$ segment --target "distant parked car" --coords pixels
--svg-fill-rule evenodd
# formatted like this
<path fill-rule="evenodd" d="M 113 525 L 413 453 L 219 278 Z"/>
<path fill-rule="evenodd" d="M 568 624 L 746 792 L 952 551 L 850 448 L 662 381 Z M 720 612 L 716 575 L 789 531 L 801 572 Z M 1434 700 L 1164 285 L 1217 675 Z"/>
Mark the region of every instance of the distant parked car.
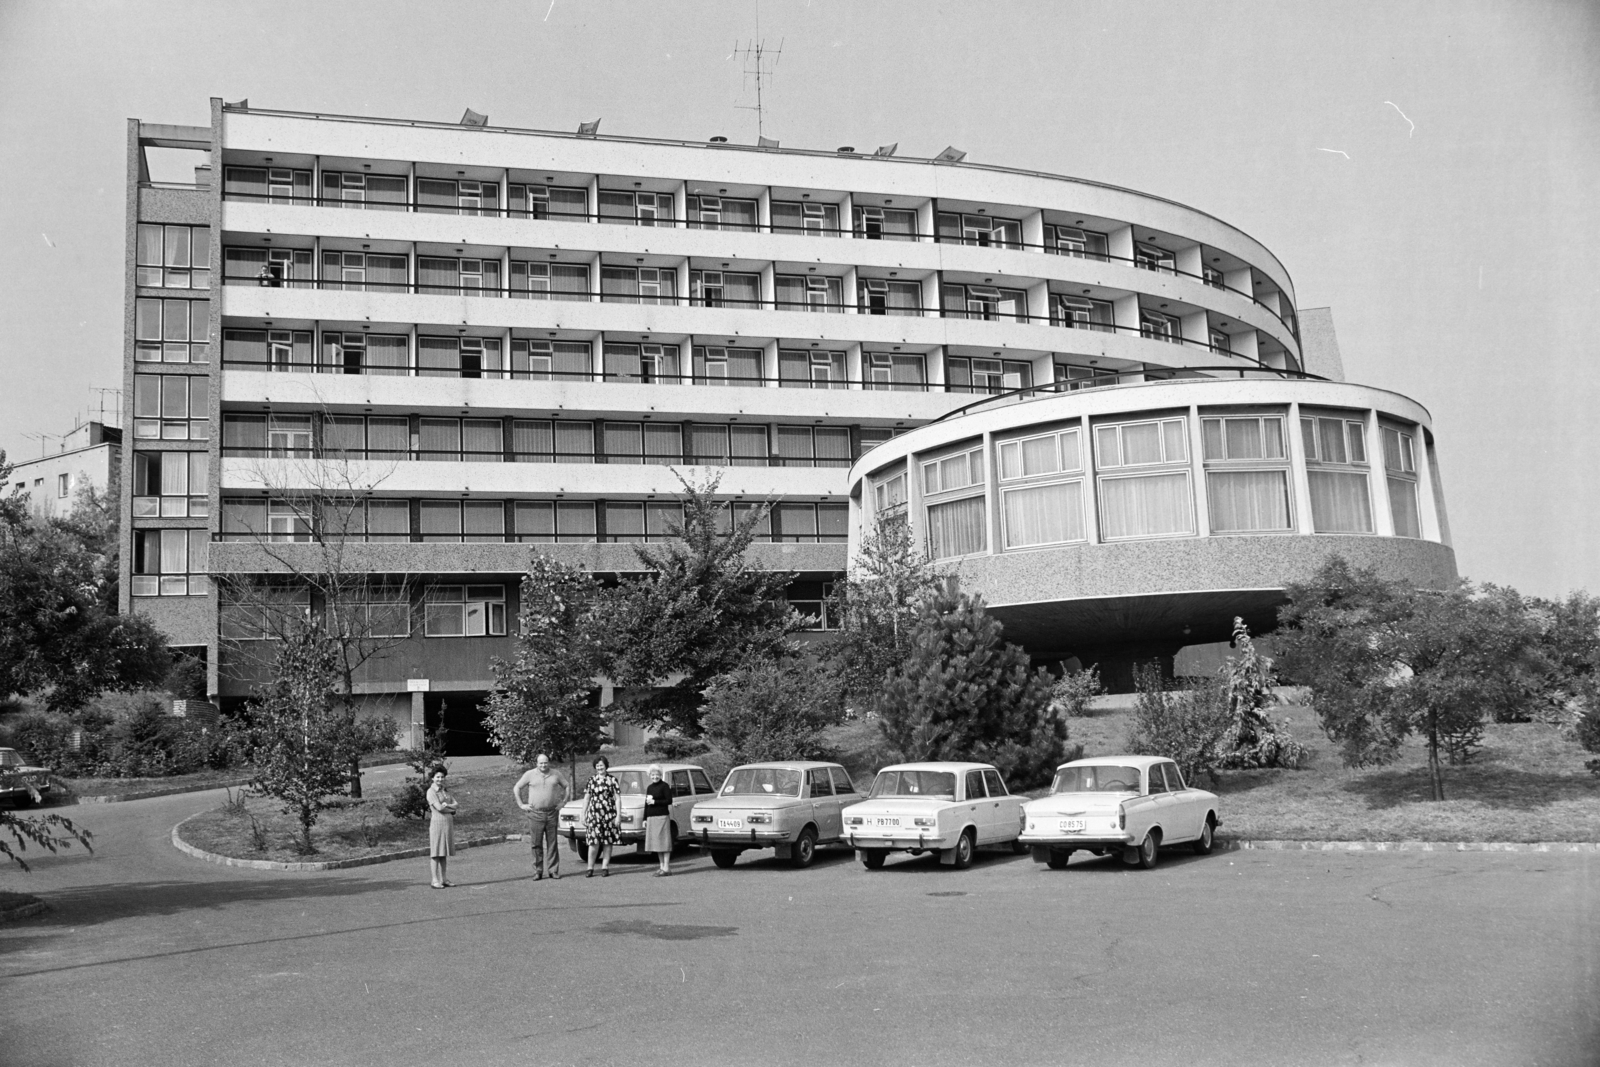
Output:
<path fill-rule="evenodd" d="M 12 748 L 0 748 L 0 798 L 9 797 L 20 803 L 38 802 L 51 790 L 50 769 L 36 764 L 23 754 Z"/>
<path fill-rule="evenodd" d="M 1032 849 L 1034 860 L 1055 869 L 1065 868 L 1073 851 L 1085 850 L 1095 855 L 1120 853 L 1125 863 L 1146 868 L 1155 866 L 1160 848 L 1188 843 L 1201 856 L 1212 852 L 1215 829 L 1221 823 L 1219 798 L 1211 792 L 1187 786 L 1176 764 L 1170 759 L 1149 756 L 1121 755 L 1076 760 L 1059 766 L 1049 794 L 1024 805 L 1026 824 L 1019 840 Z"/>
<path fill-rule="evenodd" d="M 650 785 L 649 764 L 614 766 L 608 772 L 619 781 L 620 789 L 619 806 L 620 845 L 634 844 L 636 851 L 643 851 L 645 832 L 645 790 Z M 712 795 L 713 787 L 704 770 L 698 766 L 676 763 L 662 763 L 663 781 L 673 789 L 674 797 L 670 811 L 673 843 L 689 840 L 690 810 L 696 801 Z M 583 859 L 588 859 L 584 822 L 584 795 L 580 785 L 574 798 L 561 807 L 558 817 L 559 834 L 567 838 L 573 850 Z"/>
<path fill-rule="evenodd" d="M 800 761 L 786 761 L 739 766 L 731 770 L 715 797 L 696 802 L 691 817 L 693 835 L 719 868 L 732 868 L 741 851 L 773 848 L 778 859 L 788 859 L 794 867 L 810 866 L 818 846 L 839 843 L 843 838 L 842 808 L 860 798 L 845 769 L 837 764 Z"/>
<path fill-rule="evenodd" d="M 914 855 L 937 851 L 941 864 L 961 868 L 969 866 L 977 847 L 1008 843 L 1019 853 L 1026 850 L 1015 845 L 1021 828 L 1023 798 L 1011 795 L 996 769 L 988 764 L 956 762 L 927 762 L 895 765 L 879 770 L 866 800 L 843 809 L 845 836 L 869 870 L 882 867 L 890 851 L 906 851 Z"/>

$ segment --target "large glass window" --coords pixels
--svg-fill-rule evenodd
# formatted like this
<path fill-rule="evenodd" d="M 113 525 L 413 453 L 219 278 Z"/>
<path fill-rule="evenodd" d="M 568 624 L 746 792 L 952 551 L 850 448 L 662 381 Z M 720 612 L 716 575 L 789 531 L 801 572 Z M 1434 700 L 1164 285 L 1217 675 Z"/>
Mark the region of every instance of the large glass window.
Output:
<path fill-rule="evenodd" d="M 322 205 L 348 208 L 382 210 L 405 210 L 408 179 L 402 175 L 381 175 L 358 171 L 347 172 L 323 171 L 321 201 Z"/>
<path fill-rule="evenodd" d="M 511 265 L 510 294 L 512 298 L 577 302 L 590 301 L 590 269 L 588 264 L 521 261 L 513 261 Z"/>
<path fill-rule="evenodd" d="M 1421 538 L 1414 440 L 1413 434 L 1383 425 L 1381 429 L 1386 477 L 1392 521 L 1396 537 Z"/>
<path fill-rule="evenodd" d="M 1052 293 L 1050 306 L 1052 325 L 1102 332 L 1114 332 L 1114 320 L 1113 305 L 1108 301 Z"/>
<path fill-rule="evenodd" d="M 757 274 L 694 270 L 690 275 L 690 296 L 692 306 L 760 309 L 760 278 Z"/>
<path fill-rule="evenodd" d="M 646 267 L 637 268 L 602 266 L 601 271 L 601 298 L 603 302 L 660 305 L 673 305 L 677 303 L 677 273 L 675 269 Z"/>
<path fill-rule="evenodd" d="M 778 310 L 805 311 L 829 313 L 842 313 L 844 309 L 842 301 L 842 278 L 807 274 L 809 275 L 775 275 L 775 305 Z"/>
<path fill-rule="evenodd" d="M 466 215 L 499 215 L 499 183 L 476 180 L 449 180 L 418 177 L 416 183 L 418 212 Z"/>
<path fill-rule="evenodd" d="M 409 373 L 409 341 L 408 336 L 326 331 L 322 334 L 323 353 L 317 369 L 323 373 L 403 376 Z"/>
<path fill-rule="evenodd" d="M 969 393 L 998 393 L 1030 387 L 1032 383 L 1032 366 L 1029 362 L 959 357 L 946 357 L 946 388 L 948 392 Z"/>
<path fill-rule="evenodd" d="M 209 438 L 208 404 L 209 390 L 209 377 L 204 375 L 157 375 L 137 374 L 134 379 L 134 438 L 146 440 L 182 440 L 203 441 Z"/>
<path fill-rule="evenodd" d="M 567 221 L 584 221 L 587 217 L 587 190 L 580 188 L 561 187 L 548 184 L 509 184 L 508 189 L 509 214 L 513 217 Z"/>
<path fill-rule="evenodd" d="M 1022 248 L 1021 223 L 1017 220 L 991 217 L 986 215 L 940 212 L 937 218 L 937 233 L 939 241 L 986 247 L 996 247 L 1018 249 Z"/>
<path fill-rule="evenodd" d="M 308 249 L 253 247 L 225 247 L 224 252 L 224 282 L 231 284 L 254 284 L 261 287 L 313 288 L 312 251 Z"/>
<path fill-rule="evenodd" d="M 424 601 L 425 636 L 432 637 L 503 636 L 506 632 L 506 599 L 504 586 L 469 585 L 465 586 L 433 586 L 426 591 Z"/>
<path fill-rule="evenodd" d="M 1176 273 L 1175 254 L 1157 246 L 1143 243 L 1136 243 L 1134 257 L 1135 265 L 1143 269 L 1171 274 Z"/>
<path fill-rule="evenodd" d="M 690 450 L 687 462 L 696 465 L 719 466 L 766 466 L 769 462 L 768 428 L 764 425 L 728 425 L 695 423 L 691 425 L 689 438 Z"/>
<path fill-rule="evenodd" d="M 926 389 L 925 357 L 921 355 L 879 352 L 864 352 L 862 357 L 863 363 L 864 388 L 872 390 L 921 391 Z"/>
<path fill-rule="evenodd" d="M 1084 463 L 1080 429 L 1072 428 L 999 443 L 1002 510 L 1007 549 L 1085 540 L 1087 534 L 1084 513 Z"/>
<path fill-rule="evenodd" d="M 209 300 L 161 299 L 140 297 L 135 300 L 135 360 L 142 363 L 209 363 Z"/>
<path fill-rule="evenodd" d="M 270 586 L 241 587 L 222 586 L 218 615 L 220 635 L 226 640 L 249 640 L 276 639 L 291 626 L 303 625 L 311 616 L 310 590 L 305 587 L 290 588 Z"/>
<path fill-rule="evenodd" d="M 1354 419 L 1318 415 L 1301 417 L 1301 429 L 1307 464 L 1314 530 L 1318 533 L 1373 533 L 1364 422 Z"/>
<path fill-rule="evenodd" d="M 830 236 L 839 234 L 839 208 L 837 204 L 825 203 L 772 201 L 771 206 L 772 228 L 774 232 L 820 236 Z"/>
<path fill-rule="evenodd" d="M 1183 339 L 1181 325 L 1177 318 L 1157 311 L 1141 308 L 1140 313 L 1140 333 L 1142 337 L 1174 343 L 1181 343 Z"/>
<path fill-rule="evenodd" d="M 205 517 L 208 513 L 208 455 L 203 452 L 170 452 L 136 451 L 134 455 L 133 517 Z"/>
<path fill-rule="evenodd" d="M 947 283 L 942 288 L 942 313 L 944 317 L 997 321 L 1026 321 L 1028 317 L 1026 293 L 1020 290 L 1003 289 L 986 285 L 966 285 Z"/>
<path fill-rule="evenodd" d="M 418 375 L 472 379 L 505 377 L 501 339 L 477 337 L 434 337 L 420 336 L 418 340 Z"/>
<path fill-rule="evenodd" d="M 1045 226 L 1047 249 L 1056 254 L 1089 259 L 1108 260 L 1108 239 L 1106 234 L 1071 226 Z"/>
<path fill-rule="evenodd" d="M 858 282 L 858 309 L 861 314 L 893 316 L 920 316 L 922 312 L 922 287 L 920 282 L 908 282 L 877 278 L 860 278 Z"/>
<path fill-rule="evenodd" d="M 260 371 L 279 372 L 305 372 L 313 369 L 312 335 L 310 331 L 225 329 L 223 333 L 223 359 L 225 365 L 235 365 Z"/>
<path fill-rule="evenodd" d="M 630 344 L 607 342 L 604 347 L 605 376 L 607 381 L 637 382 L 647 384 L 678 383 L 681 378 L 678 347 L 674 345 L 646 344 Z"/>
<path fill-rule="evenodd" d="M 640 191 L 622 191 L 600 190 L 599 195 L 599 221 L 612 224 L 651 226 L 671 226 L 675 224 L 674 198 L 672 194 Z"/>
<path fill-rule="evenodd" d="M 141 223 L 137 229 L 136 252 L 136 285 L 148 287 L 186 289 L 209 289 L 209 228 L 204 226 L 164 225 Z"/>
<path fill-rule="evenodd" d="M 1226 416 L 1201 419 L 1210 525 L 1212 533 L 1282 532 L 1292 529 L 1287 457 L 1282 416 Z"/>
<path fill-rule="evenodd" d="M 762 371 L 762 351 L 758 349 L 744 349 L 709 346 L 704 347 L 696 346 L 693 350 L 695 384 L 712 385 L 759 385 L 765 380 Z"/>
<path fill-rule="evenodd" d="M 327 250 L 323 252 L 322 288 L 332 290 L 406 292 L 409 288 L 407 257 L 403 255 L 388 255 L 364 252 Z M 444 284 L 440 279 L 447 276 L 453 280 L 466 271 L 464 267 L 450 269 L 443 265 L 488 263 L 492 265 L 494 289 L 498 289 L 499 261 L 449 260 L 423 257 L 419 259 L 419 279 Z M 436 292 L 445 290 L 419 287 L 419 292 Z M 462 281 L 450 280 L 449 285 L 466 284 Z"/>
<path fill-rule="evenodd" d="M 686 212 L 689 228 L 696 229 L 727 230 L 751 232 L 757 230 L 757 204 L 755 200 L 733 198 L 717 196 L 687 196 L 686 201 Z"/>
<path fill-rule="evenodd" d="M 779 383 L 781 387 L 796 388 L 847 389 L 845 352 L 840 351 L 834 352 L 812 349 L 808 350 L 779 350 Z"/>
<path fill-rule="evenodd" d="M 591 501 L 517 501 L 514 506 L 515 540 L 524 543 L 574 542 L 593 543 L 597 541 L 596 504 Z"/>
<path fill-rule="evenodd" d="M 130 593 L 135 597 L 158 596 L 201 596 L 209 593 L 210 583 L 206 573 L 210 534 L 205 530 L 165 529 L 161 530 L 135 530 L 133 534 L 133 564 Z"/>
<path fill-rule="evenodd" d="M 934 559 L 950 558 L 985 551 L 987 547 L 987 522 L 986 505 L 982 490 L 986 482 L 982 447 L 950 454 L 921 464 L 929 553 Z"/>
<path fill-rule="evenodd" d="M 1174 418 L 1095 426 L 1095 441 L 1102 538 L 1107 540 L 1175 536 L 1195 533 L 1185 418 Z"/>
<path fill-rule="evenodd" d="M 231 166 L 224 170 L 224 196 L 230 199 L 254 200 L 277 204 L 311 204 L 313 197 L 311 171 L 288 168 Z"/>
<path fill-rule="evenodd" d="M 529 340 L 514 339 L 510 342 L 512 374 L 513 379 L 526 380 L 582 381 L 590 380 L 593 375 L 590 345 L 586 342 Z M 610 352 L 613 346 L 607 344 L 606 351 Z"/>
<path fill-rule="evenodd" d="M 855 237 L 873 240 L 915 240 L 917 236 L 917 213 L 913 210 L 868 206 L 858 206 L 853 209 L 853 228 Z"/>
<path fill-rule="evenodd" d="M 479 296 L 497 297 L 501 295 L 500 262 L 494 259 L 429 257 L 418 256 L 418 292 L 423 294 Z M 325 257 L 336 253 L 325 253 Z"/>

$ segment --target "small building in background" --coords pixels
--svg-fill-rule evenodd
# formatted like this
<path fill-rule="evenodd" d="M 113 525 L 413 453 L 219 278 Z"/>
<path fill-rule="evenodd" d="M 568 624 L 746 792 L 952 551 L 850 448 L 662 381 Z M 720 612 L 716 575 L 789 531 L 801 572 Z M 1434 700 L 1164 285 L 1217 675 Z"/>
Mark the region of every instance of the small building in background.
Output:
<path fill-rule="evenodd" d="M 7 459 L 13 466 L 9 479 L 0 484 L 0 493 L 10 495 L 13 486 L 20 486 L 29 493 L 31 509 L 43 518 L 64 517 L 71 512 L 82 490 L 87 487 L 102 495 L 107 493 L 120 468 L 121 429 L 96 421 L 83 422 L 59 439 L 58 451 L 37 459 L 24 459 L 8 449 Z"/>

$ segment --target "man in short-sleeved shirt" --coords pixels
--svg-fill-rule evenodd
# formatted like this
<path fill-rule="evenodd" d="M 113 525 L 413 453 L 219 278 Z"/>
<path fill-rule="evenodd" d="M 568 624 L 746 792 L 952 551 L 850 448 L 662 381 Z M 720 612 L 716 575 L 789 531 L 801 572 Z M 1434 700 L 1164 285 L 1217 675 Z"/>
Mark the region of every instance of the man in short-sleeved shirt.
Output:
<path fill-rule="evenodd" d="M 520 808 L 530 814 L 530 838 L 536 881 L 545 877 L 559 878 L 559 854 L 557 846 L 558 811 L 569 795 L 569 788 L 564 778 L 550 768 L 549 756 L 542 753 L 537 756 L 535 767 L 524 774 L 513 787 L 513 795 Z M 521 795 L 526 787 L 528 799 L 524 802 Z"/>

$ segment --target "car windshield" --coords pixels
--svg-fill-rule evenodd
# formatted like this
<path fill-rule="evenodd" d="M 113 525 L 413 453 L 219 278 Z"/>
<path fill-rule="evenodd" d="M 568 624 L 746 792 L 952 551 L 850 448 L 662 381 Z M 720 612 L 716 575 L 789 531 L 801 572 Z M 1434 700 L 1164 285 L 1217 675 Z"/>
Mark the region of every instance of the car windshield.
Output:
<path fill-rule="evenodd" d="M 773 795 L 795 797 L 800 796 L 801 776 L 799 770 L 771 767 L 743 767 L 732 770 L 720 792 L 721 796 L 746 795 Z"/>
<path fill-rule="evenodd" d="M 29 765 L 22 755 L 11 749 L 0 749 L 0 767 L 17 767 Z"/>
<path fill-rule="evenodd" d="M 1139 792 L 1140 774 L 1137 768 L 1124 766 L 1077 766 L 1059 768 L 1051 788 L 1053 794 L 1099 792 L 1109 793 Z"/>
<path fill-rule="evenodd" d="M 901 797 L 910 796 L 955 799 L 955 773 L 920 770 L 887 770 L 879 773 L 875 779 L 869 797 Z"/>
<path fill-rule="evenodd" d="M 644 770 L 619 770 L 611 773 L 619 781 L 621 795 L 643 795 L 650 782 L 649 772 Z"/>

